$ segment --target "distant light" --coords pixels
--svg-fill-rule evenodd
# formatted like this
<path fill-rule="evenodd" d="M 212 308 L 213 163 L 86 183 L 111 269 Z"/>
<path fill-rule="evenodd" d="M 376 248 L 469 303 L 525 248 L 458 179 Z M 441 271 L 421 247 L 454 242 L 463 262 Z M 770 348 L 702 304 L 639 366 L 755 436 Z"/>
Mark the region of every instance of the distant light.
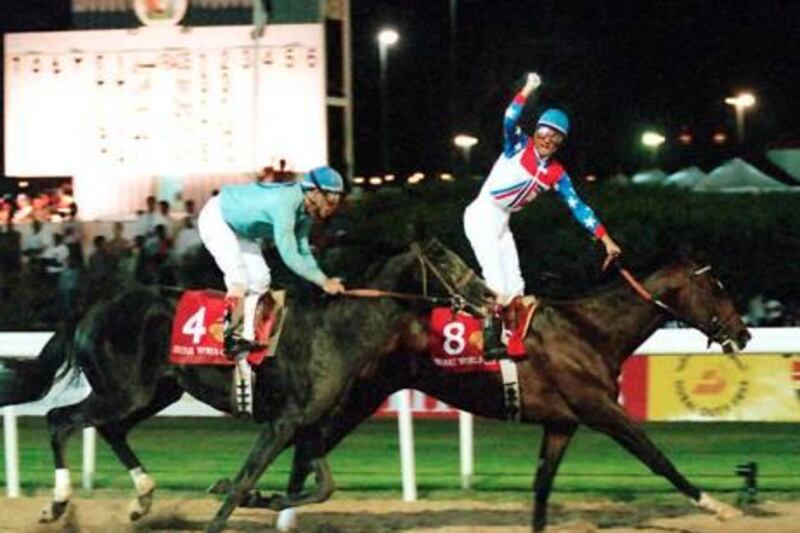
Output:
<path fill-rule="evenodd" d="M 738 96 L 725 98 L 725 103 L 733 106 L 737 108 L 747 108 L 753 106 L 756 102 L 755 96 L 751 93 L 745 92 L 737 95 Z"/>
<path fill-rule="evenodd" d="M 395 175 L 393 174 L 388 174 L 384 176 L 383 179 L 386 182 L 391 182 L 395 181 Z"/>
<path fill-rule="evenodd" d="M 369 178 L 369 184 L 372 185 L 377 186 L 382 184 L 383 182 L 382 178 L 379 176 L 373 176 Z"/>
<path fill-rule="evenodd" d="M 478 144 L 479 140 L 475 137 L 470 135 L 464 134 L 459 134 L 454 137 L 453 141 L 455 146 L 467 149 L 472 147 Z"/>
<path fill-rule="evenodd" d="M 352 178 L 352 180 L 354 184 L 362 184 L 365 182 L 365 178 L 361 176 L 357 176 Z"/>
<path fill-rule="evenodd" d="M 641 142 L 646 146 L 656 148 L 665 142 L 665 138 L 663 135 L 653 132 L 648 131 L 642 135 Z"/>
<path fill-rule="evenodd" d="M 683 131 L 678 137 L 678 140 L 681 144 L 686 145 L 690 145 L 693 141 L 693 134 L 687 131 Z"/>
<path fill-rule="evenodd" d="M 727 137 L 728 138 L 726 133 L 721 131 L 720 131 L 713 133 L 712 140 L 713 142 L 718 145 L 723 144 L 727 141 Z"/>
<path fill-rule="evenodd" d="M 29 182 L 27 181 L 20 181 L 18 185 L 19 185 L 19 188 L 26 188 L 29 186 Z"/>
<path fill-rule="evenodd" d="M 439 179 L 443 181 L 454 181 L 455 178 L 454 178 L 452 174 L 448 173 L 442 173 L 439 175 Z"/>
<path fill-rule="evenodd" d="M 584 179 L 587 182 L 596 182 L 597 180 L 597 176 L 593 174 L 589 174 L 585 176 Z"/>
<path fill-rule="evenodd" d="M 422 181 L 425 177 L 425 175 L 421 172 L 417 172 L 408 177 L 407 182 L 410 184 L 416 184 Z"/>
<path fill-rule="evenodd" d="M 387 46 L 391 46 L 397 43 L 399 39 L 399 35 L 398 32 L 391 28 L 387 28 L 380 31 L 377 37 L 380 44 Z"/>

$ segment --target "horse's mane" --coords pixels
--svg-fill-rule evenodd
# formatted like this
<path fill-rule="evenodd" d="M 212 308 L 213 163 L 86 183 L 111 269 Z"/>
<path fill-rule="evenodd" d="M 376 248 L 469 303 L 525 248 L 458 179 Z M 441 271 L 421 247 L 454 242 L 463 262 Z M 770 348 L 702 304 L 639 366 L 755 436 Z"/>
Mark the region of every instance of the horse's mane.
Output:
<path fill-rule="evenodd" d="M 563 297 L 550 297 L 543 295 L 539 298 L 542 303 L 558 306 L 566 306 L 583 304 L 591 300 L 606 298 L 623 291 L 630 291 L 633 295 L 633 290 L 625 280 L 621 276 L 613 265 L 607 277 L 612 276 L 615 278 L 599 287 L 594 287 L 580 294 Z M 683 262 L 689 263 L 692 260 L 682 257 L 680 257 L 669 262 L 650 269 L 646 275 L 633 274 L 637 280 L 642 281 L 648 278 L 661 270 Z"/>

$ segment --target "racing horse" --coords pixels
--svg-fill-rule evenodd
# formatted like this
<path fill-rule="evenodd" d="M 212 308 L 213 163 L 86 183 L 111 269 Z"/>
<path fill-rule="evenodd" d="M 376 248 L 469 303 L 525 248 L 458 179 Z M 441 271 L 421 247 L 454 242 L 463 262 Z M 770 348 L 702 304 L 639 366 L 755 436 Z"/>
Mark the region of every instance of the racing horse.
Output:
<path fill-rule="evenodd" d="M 579 424 L 610 436 L 656 474 L 663 476 L 679 491 L 701 507 L 724 519 L 737 517 L 740 512 L 702 492 L 681 473 L 618 404 L 621 365 L 657 329 L 670 319 L 678 319 L 701 331 L 728 352 L 743 348 L 751 337 L 723 286 L 710 270 L 683 259 L 659 269 L 640 283 L 624 269 L 619 270 L 630 282 L 590 297 L 566 301 L 541 300 L 525 340 L 527 358 L 517 364 L 520 399 L 519 420 L 544 427 L 534 484 L 533 529 L 540 532 L 547 524 L 547 504 L 557 469 Z M 396 346 L 373 360 L 331 417 L 325 418 L 317 429 L 318 440 L 306 439 L 297 445 L 287 496 L 253 494 L 244 505 L 278 510 L 327 498 L 333 489 L 333 480 L 321 457 L 377 409 L 390 394 L 403 389 L 416 389 L 458 408 L 484 417 L 506 419 L 509 413 L 504 402 L 503 381 L 498 373 L 448 374 L 435 364 L 428 353 L 430 329 L 424 318 L 409 322 Z M 304 481 L 312 470 L 317 473 L 317 485 L 313 491 L 302 492 Z"/>
<path fill-rule="evenodd" d="M 288 314 L 276 356 L 255 369 L 254 418 L 263 428 L 209 530 L 220 531 L 230 515 L 281 451 L 310 430 L 332 411 L 368 361 L 394 348 L 393 338 L 399 339 L 406 323 L 422 307 L 456 301 L 480 312 L 492 296 L 483 283 L 458 256 L 434 239 L 388 259 L 368 283 L 371 289 L 393 298 L 331 298 L 297 302 L 290 298 L 287 304 Z M 150 510 L 155 483 L 126 441 L 128 433 L 136 425 L 178 400 L 184 391 L 220 411 L 231 412 L 231 367 L 171 365 L 168 360 L 176 299 L 150 289 L 136 289 L 92 306 L 74 328 L 64 327 L 48 342 L 37 360 L 11 367 L 1 374 L 0 405 L 34 400 L 51 389 L 57 369 L 66 362 L 83 371 L 91 387 L 90 395 L 79 403 L 49 410 L 47 418 L 56 471 L 54 498 L 42 511 L 41 521 L 55 521 L 67 510 L 71 490 L 64 450 L 69 436 L 81 427 L 94 426 L 132 476 L 137 496 L 129 506 L 130 519 L 138 519 Z M 428 296 L 429 289 L 442 296 Z"/>

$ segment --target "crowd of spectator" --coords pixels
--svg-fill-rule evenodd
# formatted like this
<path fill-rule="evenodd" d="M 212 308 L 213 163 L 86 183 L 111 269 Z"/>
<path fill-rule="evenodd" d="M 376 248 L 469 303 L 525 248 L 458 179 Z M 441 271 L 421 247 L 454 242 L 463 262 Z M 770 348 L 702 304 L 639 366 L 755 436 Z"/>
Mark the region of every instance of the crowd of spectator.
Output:
<path fill-rule="evenodd" d="M 133 224 L 118 221 L 110 224 L 110 234 L 85 235 L 77 204 L 70 202 L 66 211 L 59 214 L 58 223 L 43 224 L 55 219 L 30 215 L 30 230 L 22 233 L 14 227 L 19 219 L 14 208 L 3 220 L 4 231 L 0 233 L 0 298 L 11 300 L 24 297 L 9 298 L 21 282 L 26 286 L 28 301 L 16 303 L 44 311 L 38 318 L 47 323 L 75 312 L 80 302 L 92 302 L 104 296 L 113 294 L 127 283 L 177 285 L 179 264 L 186 253 L 200 244 L 195 203 L 191 199 L 183 202 L 183 212 L 176 216 L 170 213 L 171 203 L 149 196 Z"/>
<path fill-rule="evenodd" d="M 23 192 L 3 195 L 0 199 L 0 224 L 6 225 L 10 222 L 16 224 L 29 223 L 35 220 L 42 222 L 59 222 L 75 215 L 70 212 L 75 204 L 71 186 L 67 183 L 60 187 L 50 190 L 29 194 Z"/>

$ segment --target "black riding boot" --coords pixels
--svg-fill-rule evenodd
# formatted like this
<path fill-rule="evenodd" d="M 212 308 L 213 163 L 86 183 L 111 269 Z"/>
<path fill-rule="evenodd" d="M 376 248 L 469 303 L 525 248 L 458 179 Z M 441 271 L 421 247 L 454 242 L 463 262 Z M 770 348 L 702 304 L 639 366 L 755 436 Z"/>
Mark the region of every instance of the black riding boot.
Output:
<path fill-rule="evenodd" d="M 241 354 L 245 355 L 254 350 L 263 349 L 263 346 L 257 343 L 246 339 L 242 337 L 241 332 L 243 325 L 243 312 L 241 299 L 233 298 L 227 298 L 223 322 L 223 352 L 226 357 L 230 359 L 235 359 Z"/>

